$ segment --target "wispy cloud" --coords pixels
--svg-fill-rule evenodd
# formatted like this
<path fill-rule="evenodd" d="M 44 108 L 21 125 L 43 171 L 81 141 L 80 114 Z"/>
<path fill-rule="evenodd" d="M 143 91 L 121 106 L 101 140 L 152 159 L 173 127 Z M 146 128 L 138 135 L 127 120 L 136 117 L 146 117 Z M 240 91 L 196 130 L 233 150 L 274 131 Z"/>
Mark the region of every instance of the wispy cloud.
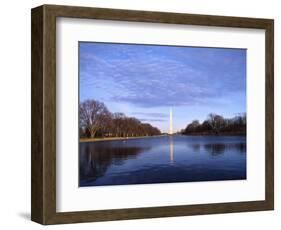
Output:
<path fill-rule="evenodd" d="M 246 51 L 238 49 L 191 48 L 159 46 L 129 45 L 104 44 L 96 43 L 81 43 L 80 46 L 80 90 L 82 99 L 89 97 L 94 97 L 99 93 L 109 101 L 133 104 L 133 105 L 146 108 L 169 106 L 177 106 L 192 105 L 208 103 L 208 100 L 224 97 L 234 92 L 241 92 L 241 96 L 245 96 L 246 82 L 245 76 L 246 68 L 245 63 Z"/>
<path fill-rule="evenodd" d="M 164 122 L 168 120 L 166 119 L 139 119 L 140 121 L 145 122 Z"/>
<path fill-rule="evenodd" d="M 164 117 L 168 117 L 168 114 L 164 113 L 149 112 L 135 112 L 132 114 L 139 116 L 145 116 L 156 117 L 160 117 L 160 118 Z"/>

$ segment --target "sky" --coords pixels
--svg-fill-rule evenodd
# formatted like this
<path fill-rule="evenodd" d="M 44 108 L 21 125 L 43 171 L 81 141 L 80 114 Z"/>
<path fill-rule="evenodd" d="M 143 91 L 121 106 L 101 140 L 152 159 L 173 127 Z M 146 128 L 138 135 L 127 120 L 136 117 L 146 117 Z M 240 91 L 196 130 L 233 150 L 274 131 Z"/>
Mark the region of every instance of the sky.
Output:
<path fill-rule="evenodd" d="M 163 132 L 169 132 L 169 109 L 173 109 L 173 127 L 175 132 L 185 128 L 187 124 L 196 119 L 201 122 L 205 120 L 209 113 L 214 113 L 230 118 L 240 113 L 246 113 L 246 49 L 240 49 L 197 47 L 130 44 L 102 43 L 91 42 L 79 42 L 79 91 L 80 103 L 89 98 L 103 102 L 111 112 L 121 112 L 128 116 L 136 117 L 143 122 L 148 123 L 159 128 Z"/>

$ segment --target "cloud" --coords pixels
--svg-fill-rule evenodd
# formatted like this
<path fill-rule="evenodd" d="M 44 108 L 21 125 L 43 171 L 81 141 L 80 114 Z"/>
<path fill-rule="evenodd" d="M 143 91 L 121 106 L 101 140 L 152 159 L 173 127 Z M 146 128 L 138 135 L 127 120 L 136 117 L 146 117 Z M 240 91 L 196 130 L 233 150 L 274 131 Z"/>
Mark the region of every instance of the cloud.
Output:
<path fill-rule="evenodd" d="M 148 112 L 135 112 L 132 114 L 137 115 L 143 116 L 158 117 L 168 117 L 168 114 L 163 113 L 159 113 L 153 112 L 154 113 Z"/>
<path fill-rule="evenodd" d="M 246 64 L 245 60 L 246 56 L 246 51 L 235 49 L 188 48 L 178 47 L 133 45 L 124 45 L 92 43 L 80 44 L 80 90 L 82 97 L 91 96 L 95 97 L 97 92 L 101 93 L 103 97 L 110 101 L 126 103 L 145 108 L 167 106 L 196 105 L 220 98 L 237 92 L 244 96 L 246 89 Z"/>
<path fill-rule="evenodd" d="M 168 120 L 164 119 L 139 119 L 140 121 L 145 122 L 164 122 L 165 120 L 165 122 Z"/>

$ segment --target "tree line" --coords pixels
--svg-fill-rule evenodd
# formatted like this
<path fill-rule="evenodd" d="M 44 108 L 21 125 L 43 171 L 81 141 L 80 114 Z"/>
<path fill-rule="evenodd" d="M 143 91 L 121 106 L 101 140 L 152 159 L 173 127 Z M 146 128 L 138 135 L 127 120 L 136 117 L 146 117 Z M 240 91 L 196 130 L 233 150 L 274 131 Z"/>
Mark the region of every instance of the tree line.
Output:
<path fill-rule="evenodd" d="M 188 135 L 242 135 L 246 135 L 246 114 L 244 114 L 238 115 L 230 119 L 224 118 L 223 116 L 211 113 L 212 114 L 209 114 L 206 120 L 205 120 L 201 123 L 197 120 L 192 121 L 190 124 L 188 124 L 186 128 L 181 131 L 181 134 Z"/>
<path fill-rule="evenodd" d="M 126 137 L 149 136 L 157 135 L 161 134 L 160 130 L 148 123 L 143 123 L 136 118 L 132 117 L 128 117 L 122 113 L 111 113 L 107 108 L 104 103 L 94 100 L 87 100 L 79 104 L 79 132 L 80 138 L 110 137 Z"/>

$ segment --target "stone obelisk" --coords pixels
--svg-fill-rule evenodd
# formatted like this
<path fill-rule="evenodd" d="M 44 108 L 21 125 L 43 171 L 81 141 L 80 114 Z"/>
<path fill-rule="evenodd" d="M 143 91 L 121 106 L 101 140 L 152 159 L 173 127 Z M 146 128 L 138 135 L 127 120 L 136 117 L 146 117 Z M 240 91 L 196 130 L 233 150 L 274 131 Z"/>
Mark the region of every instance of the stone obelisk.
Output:
<path fill-rule="evenodd" d="M 170 120 L 169 133 L 171 136 L 173 133 L 173 126 L 172 113 L 172 108 L 170 108 Z"/>

